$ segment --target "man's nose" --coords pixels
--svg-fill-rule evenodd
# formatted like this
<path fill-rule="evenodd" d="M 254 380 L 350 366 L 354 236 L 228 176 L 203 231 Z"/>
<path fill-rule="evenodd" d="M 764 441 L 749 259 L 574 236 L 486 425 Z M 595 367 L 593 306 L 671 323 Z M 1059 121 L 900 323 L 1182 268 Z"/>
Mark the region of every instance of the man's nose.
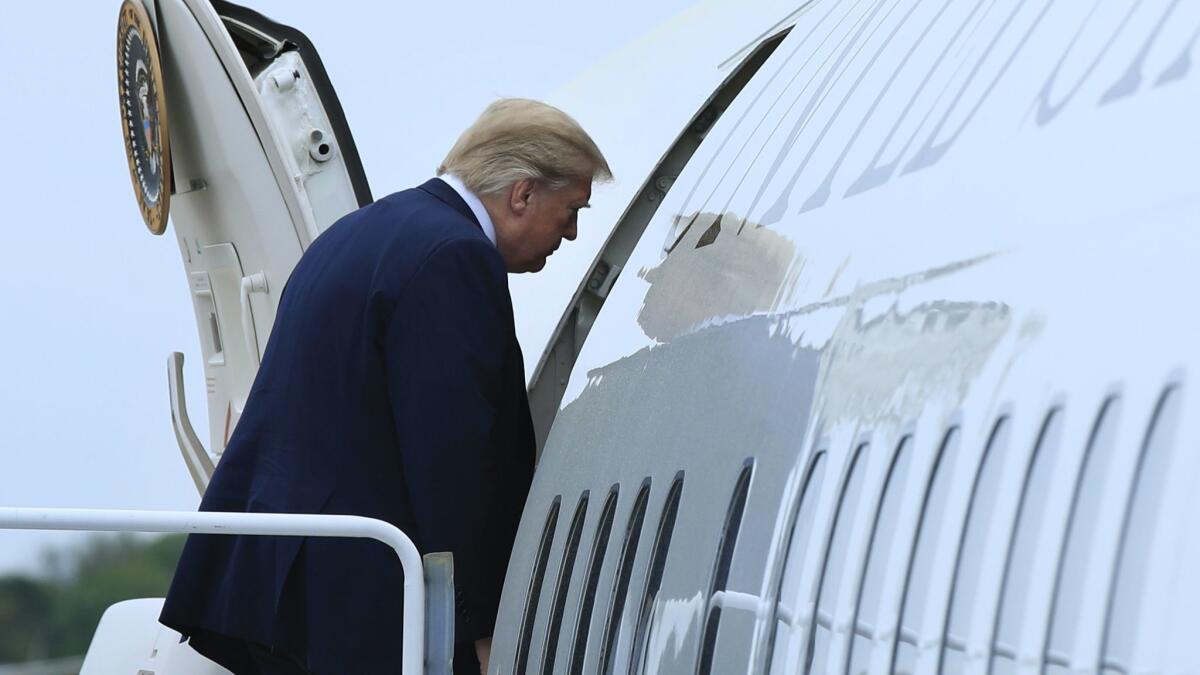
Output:
<path fill-rule="evenodd" d="M 573 224 L 568 227 L 564 234 L 564 238 L 570 241 L 575 241 L 577 234 L 577 227 Z"/>

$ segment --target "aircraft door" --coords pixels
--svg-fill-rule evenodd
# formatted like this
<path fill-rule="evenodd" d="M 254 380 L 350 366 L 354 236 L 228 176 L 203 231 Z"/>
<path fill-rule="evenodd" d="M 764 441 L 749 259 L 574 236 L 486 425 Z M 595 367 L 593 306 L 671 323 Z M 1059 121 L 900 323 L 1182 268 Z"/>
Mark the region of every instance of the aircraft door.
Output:
<path fill-rule="evenodd" d="M 209 452 L 218 459 L 241 412 L 267 342 L 283 286 L 302 253 L 315 238 L 339 217 L 372 201 L 360 161 L 341 108 L 314 47 L 302 33 L 239 6 L 217 0 L 125 0 L 118 30 L 118 63 L 126 141 L 135 192 L 150 230 L 158 235 L 166 229 L 167 208 L 179 244 L 199 331 L 209 407 Z M 207 454 L 182 440 L 197 437 L 186 422 L 179 368 L 172 364 L 172 412 L 184 457 Z"/>

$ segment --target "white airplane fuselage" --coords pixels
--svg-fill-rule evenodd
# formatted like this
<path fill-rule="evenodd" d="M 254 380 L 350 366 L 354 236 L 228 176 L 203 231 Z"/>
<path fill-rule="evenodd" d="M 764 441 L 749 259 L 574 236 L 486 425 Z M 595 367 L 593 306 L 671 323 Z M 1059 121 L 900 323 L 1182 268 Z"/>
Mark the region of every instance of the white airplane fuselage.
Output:
<path fill-rule="evenodd" d="M 1200 410 L 1194 393 L 1200 329 L 1190 296 L 1200 285 L 1200 186 L 1193 160 L 1200 155 L 1199 4 L 1169 0 L 1109 4 L 1043 0 L 798 0 L 702 4 L 602 62 L 550 100 L 577 118 L 607 155 L 618 183 L 595 192 L 588 226 L 537 275 L 513 276 L 511 285 L 541 453 L 505 584 L 492 654 L 491 673 L 865 673 L 1200 673 L 1200 653 L 1189 642 L 1200 630 L 1200 539 L 1195 532 Z M 307 246 L 334 220 L 370 199 L 352 140 L 315 58 L 239 8 L 203 0 L 158 0 L 175 184 L 170 213 L 191 285 L 208 383 L 208 450 L 191 429 L 181 397 L 175 406 L 177 434 L 201 490 L 239 415 L 288 274 Z"/>

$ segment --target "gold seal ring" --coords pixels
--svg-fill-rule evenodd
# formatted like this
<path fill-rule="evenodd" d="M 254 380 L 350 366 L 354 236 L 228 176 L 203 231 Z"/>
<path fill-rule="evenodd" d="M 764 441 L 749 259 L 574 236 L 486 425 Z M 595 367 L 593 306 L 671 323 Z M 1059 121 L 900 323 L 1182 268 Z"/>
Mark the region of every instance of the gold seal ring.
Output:
<path fill-rule="evenodd" d="M 171 165 L 168 123 L 159 50 L 152 22 L 144 6 L 137 0 L 124 0 L 120 9 L 117 36 L 118 87 L 122 126 L 130 174 L 141 213 L 149 230 L 157 236 L 165 231 L 168 219 L 171 184 Z"/>

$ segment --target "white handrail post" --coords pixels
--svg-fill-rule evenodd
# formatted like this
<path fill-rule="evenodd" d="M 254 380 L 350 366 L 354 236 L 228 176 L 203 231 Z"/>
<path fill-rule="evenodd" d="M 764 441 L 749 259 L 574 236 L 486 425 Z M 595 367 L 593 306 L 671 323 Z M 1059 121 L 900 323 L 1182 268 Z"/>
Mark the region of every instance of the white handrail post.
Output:
<path fill-rule="evenodd" d="M 367 538 L 380 541 L 390 546 L 400 559 L 404 574 L 402 675 L 419 675 L 424 672 L 425 626 L 425 587 L 422 557 L 410 538 L 390 523 L 378 519 L 346 515 L 113 510 L 107 509 L 53 509 L 0 507 L 0 529 L 55 530 L 285 536 Z"/>

